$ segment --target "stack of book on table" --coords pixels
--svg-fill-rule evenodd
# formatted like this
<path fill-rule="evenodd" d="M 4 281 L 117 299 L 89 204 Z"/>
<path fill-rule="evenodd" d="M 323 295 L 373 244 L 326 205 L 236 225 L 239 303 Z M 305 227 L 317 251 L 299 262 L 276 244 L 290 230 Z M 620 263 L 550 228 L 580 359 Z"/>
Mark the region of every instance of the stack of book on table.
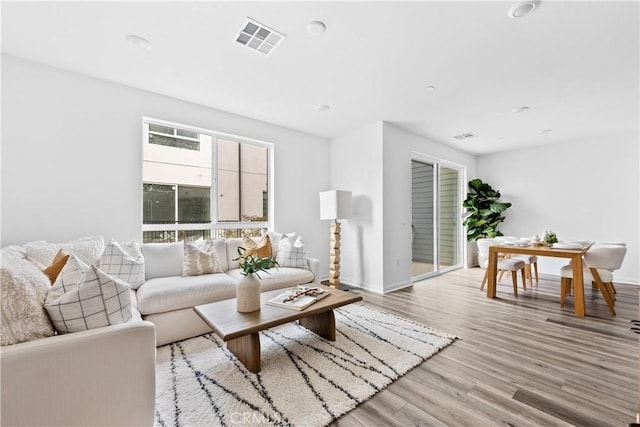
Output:
<path fill-rule="evenodd" d="M 313 287 L 298 286 L 286 290 L 277 296 L 266 301 L 266 304 L 296 310 L 303 310 L 317 301 L 329 295 L 330 292 L 318 287 Z"/>

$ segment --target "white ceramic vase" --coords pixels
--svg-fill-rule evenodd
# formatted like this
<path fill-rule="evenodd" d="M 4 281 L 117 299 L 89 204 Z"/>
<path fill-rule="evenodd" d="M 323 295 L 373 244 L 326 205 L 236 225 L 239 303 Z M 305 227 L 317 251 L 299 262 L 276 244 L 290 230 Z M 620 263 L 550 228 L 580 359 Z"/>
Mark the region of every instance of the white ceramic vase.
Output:
<path fill-rule="evenodd" d="M 260 310 L 261 300 L 260 287 L 260 283 L 258 279 L 250 274 L 242 277 L 239 281 L 236 289 L 237 309 L 238 312 L 245 313 L 254 312 Z"/>

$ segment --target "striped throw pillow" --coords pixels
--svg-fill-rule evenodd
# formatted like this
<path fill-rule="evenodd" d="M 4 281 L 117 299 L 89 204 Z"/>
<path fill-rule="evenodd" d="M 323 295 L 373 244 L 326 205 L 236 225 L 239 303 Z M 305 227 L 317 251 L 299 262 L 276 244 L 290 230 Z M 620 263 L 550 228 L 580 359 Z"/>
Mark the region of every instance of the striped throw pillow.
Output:
<path fill-rule="evenodd" d="M 218 273 L 222 272 L 221 267 L 213 240 L 203 240 L 192 242 L 184 242 L 183 272 L 183 276 L 193 276 L 212 273 Z"/>

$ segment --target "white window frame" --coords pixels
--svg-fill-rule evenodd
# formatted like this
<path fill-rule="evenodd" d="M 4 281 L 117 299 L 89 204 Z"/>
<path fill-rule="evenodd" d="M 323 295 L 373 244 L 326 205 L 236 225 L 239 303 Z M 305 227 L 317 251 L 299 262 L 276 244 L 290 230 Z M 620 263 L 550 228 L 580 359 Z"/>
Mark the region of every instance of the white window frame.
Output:
<path fill-rule="evenodd" d="M 198 230 L 262 228 L 267 229 L 273 229 L 275 208 L 274 183 L 274 144 L 271 142 L 203 128 L 144 116 L 141 123 L 143 144 L 148 142 L 146 138 L 145 123 L 149 123 L 164 126 L 182 129 L 212 136 L 212 164 L 211 203 L 210 209 L 212 222 L 188 224 L 144 224 L 143 213 L 144 212 L 142 186 L 140 185 L 141 197 L 141 212 L 140 223 L 142 227 L 142 232 L 149 231 Z M 266 147 L 268 155 L 267 175 L 268 207 L 268 221 L 258 221 L 248 222 L 244 221 L 230 222 L 218 222 L 218 215 L 217 199 L 218 189 L 217 166 L 217 144 L 218 138 L 236 141 L 240 143 Z M 144 160 L 141 144 L 141 151 L 142 163 Z M 145 182 L 142 178 L 140 184 Z"/>

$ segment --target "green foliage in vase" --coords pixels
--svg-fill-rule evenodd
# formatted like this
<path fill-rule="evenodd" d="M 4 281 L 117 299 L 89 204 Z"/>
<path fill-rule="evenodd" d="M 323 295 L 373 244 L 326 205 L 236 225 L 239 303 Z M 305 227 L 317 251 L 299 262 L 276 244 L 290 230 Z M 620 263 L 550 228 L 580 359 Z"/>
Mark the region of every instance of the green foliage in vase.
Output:
<path fill-rule="evenodd" d="M 239 256 L 232 260 L 239 261 L 243 276 L 254 276 L 261 278 L 259 274 L 260 272 L 264 272 L 270 274 L 267 270 L 268 270 L 274 267 L 278 267 L 279 265 L 275 259 L 271 257 L 265 257 L 261 258 L 256 255 L 246 255 L 246 249 L 243 247 L 238 247 L 237 251 Z"/>
<path fill-rule="evenodd" d="M 548 230 L 544 232 L 543 238 L 543 242 L 550 244 L 557 243 L 558 239 L 556 233 Z"/>
<path fill-rule="evenodd" d="M 501 196 L 499 191 L 495 190 L 488 184 L 479 179 L 472 179 L 468 184 L 469 189 L 467 197 L 463 202 L 463 207 L 467 209 L 467 216 L 463 223 L 467 228 L 467 241 L 473 242 L 481 238 L 492 238 L 504 235 L 496 227 L 505 220 L 504 211 L 513 205 L 509 202 L 499 202 Z"/>

